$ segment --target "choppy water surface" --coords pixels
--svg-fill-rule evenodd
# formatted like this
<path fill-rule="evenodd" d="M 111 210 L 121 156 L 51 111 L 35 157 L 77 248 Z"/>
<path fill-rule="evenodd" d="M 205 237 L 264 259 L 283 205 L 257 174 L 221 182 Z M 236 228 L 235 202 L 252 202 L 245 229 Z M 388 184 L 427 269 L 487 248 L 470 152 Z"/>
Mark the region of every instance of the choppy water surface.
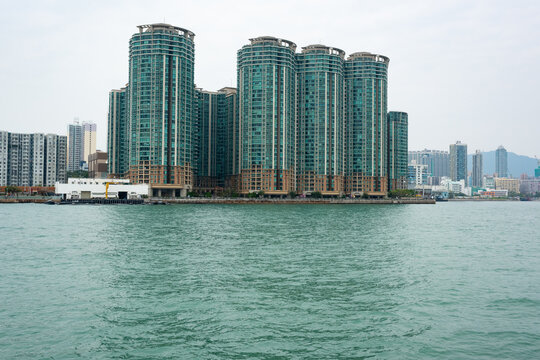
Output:
<path fill-rule="evenodd" d="M 538 358 L 540 351 L 540 202 L 450 203 L 431 205 L 254 205 L 88 206 L 0 205 L 0 358 L 71 358 L 298 359 L 380 358 L 385 359 L 489 359 L 493 358 L 526 359 Z"/>

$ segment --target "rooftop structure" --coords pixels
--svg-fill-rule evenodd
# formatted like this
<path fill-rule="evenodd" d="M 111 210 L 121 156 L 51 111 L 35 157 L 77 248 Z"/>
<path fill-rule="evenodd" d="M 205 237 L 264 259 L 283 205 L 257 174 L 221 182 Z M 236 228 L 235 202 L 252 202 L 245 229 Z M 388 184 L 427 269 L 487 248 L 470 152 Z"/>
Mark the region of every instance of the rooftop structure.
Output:
<path fill-rule="evenodd" d="M 291 49 L 294 53 L 296 51 L 297 45 L 293 42 L 288 40 L 280 39 L 275 37 L 269 36 L 260 36 L 262 37 L 253 38 L 249 39 L 252 46 L 253 45 L 266 43 L 264 44 L 270 44 L 278 46 L 287 47 Z"/>
<path fill-rule="evenodd" d="M 315 45 L 311 45 L 304 47 L 302 47 L 302 53 L 306 54 L 315 53 L 322 53 L 332 55 L 338 55 L 343 60 L 345 56 L 345 52 L 342 50 L 337 48 L 329 47 L 324 45 L 318 44 L 313 44 Z"/>
<path fill-rule="evenodd" d="M 156 23 L 152 24 L 141 25 L 137 26 L 139 30 L 139 33 L 147 32 L 164 31 L 183 36 L 193 41 L 195 34 L 189 30 L 179 27 L 164 23 Z"/>

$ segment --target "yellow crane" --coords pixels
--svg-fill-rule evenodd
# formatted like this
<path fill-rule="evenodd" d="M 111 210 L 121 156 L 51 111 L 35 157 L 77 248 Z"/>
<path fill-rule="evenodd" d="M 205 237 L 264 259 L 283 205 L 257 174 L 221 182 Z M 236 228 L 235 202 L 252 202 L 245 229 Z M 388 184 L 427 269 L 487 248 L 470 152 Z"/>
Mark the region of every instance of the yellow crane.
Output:
<path fill-rule="evenodd" d="M 117 182 L 106 182 L 105 197 L 105 199 L 108 199 L 108 191 L 109 185 L 121 184 L 123 183 Z"/>

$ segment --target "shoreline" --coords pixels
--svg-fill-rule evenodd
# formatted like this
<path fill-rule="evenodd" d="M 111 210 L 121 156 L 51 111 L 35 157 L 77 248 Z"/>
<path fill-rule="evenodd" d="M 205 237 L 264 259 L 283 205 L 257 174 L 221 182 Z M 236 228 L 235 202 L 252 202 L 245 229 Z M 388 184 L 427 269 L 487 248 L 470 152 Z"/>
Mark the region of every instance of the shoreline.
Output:
<path fill-rule="evenodd" d="M 281 204 L 285 205 L 302 204 L 352 204 L 380 204 L 384 205 L 391 204 L 434 204 L 437 202 L 433 199 L 329 199 L 304 199 L 294 199 L 248 198 L 178 198 L 174 199 L 170 198 L 149 198 L 144 200 L 144 204 L 149 205 L 164 205 L 169 204 L 173 205 L 190 204 L 233 204 L 240 205 L 263 204 Z M 10 204 L 21 203 L 44 203 L 52 201 L 59 205 L 60 200 L 52 198 L 47 199 L 41 198 L 34 199 L 28 198 L 11 198 L 7 199 L 0 199 L 0 203 Z M 95 204 L 99 204 L 99 199 L 96 199 Z"/>
<path fill-rule="evenodd" d="M 145 200 L 145 203 L 150 203 L 150 204 L 158 202 L 175 205 L 180 204 L 239 204 L 243 205 L 258 204 L 281 204 L 285 205 L 304 204 L 361 204 L 434 204 L 437 202 L 433 199 L 330 199 L 332 198 L 324 199 L 307 199 L 303 198 L 299 199 L 292 199 L 288 198 L 284 199 L 260 198 L 195 198 L 165 199 L 151 198 Z"/>

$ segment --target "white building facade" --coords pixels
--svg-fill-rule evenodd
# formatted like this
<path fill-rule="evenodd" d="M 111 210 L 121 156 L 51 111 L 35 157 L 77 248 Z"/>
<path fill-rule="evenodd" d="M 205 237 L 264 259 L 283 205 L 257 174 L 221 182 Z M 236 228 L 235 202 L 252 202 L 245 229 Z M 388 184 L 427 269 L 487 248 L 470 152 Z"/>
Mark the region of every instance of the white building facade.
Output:
<path fill-rule="evenodd" d="M 139 199 L 149 195 L 149 188 L 148 184 L 130 184 L 129 179 L 104 179 L 82 178 L 69 178 L 67 184 L 55 183 L 55 193 L 62 196 L 63 199 L 71 200 L 80 199 Z"/>

